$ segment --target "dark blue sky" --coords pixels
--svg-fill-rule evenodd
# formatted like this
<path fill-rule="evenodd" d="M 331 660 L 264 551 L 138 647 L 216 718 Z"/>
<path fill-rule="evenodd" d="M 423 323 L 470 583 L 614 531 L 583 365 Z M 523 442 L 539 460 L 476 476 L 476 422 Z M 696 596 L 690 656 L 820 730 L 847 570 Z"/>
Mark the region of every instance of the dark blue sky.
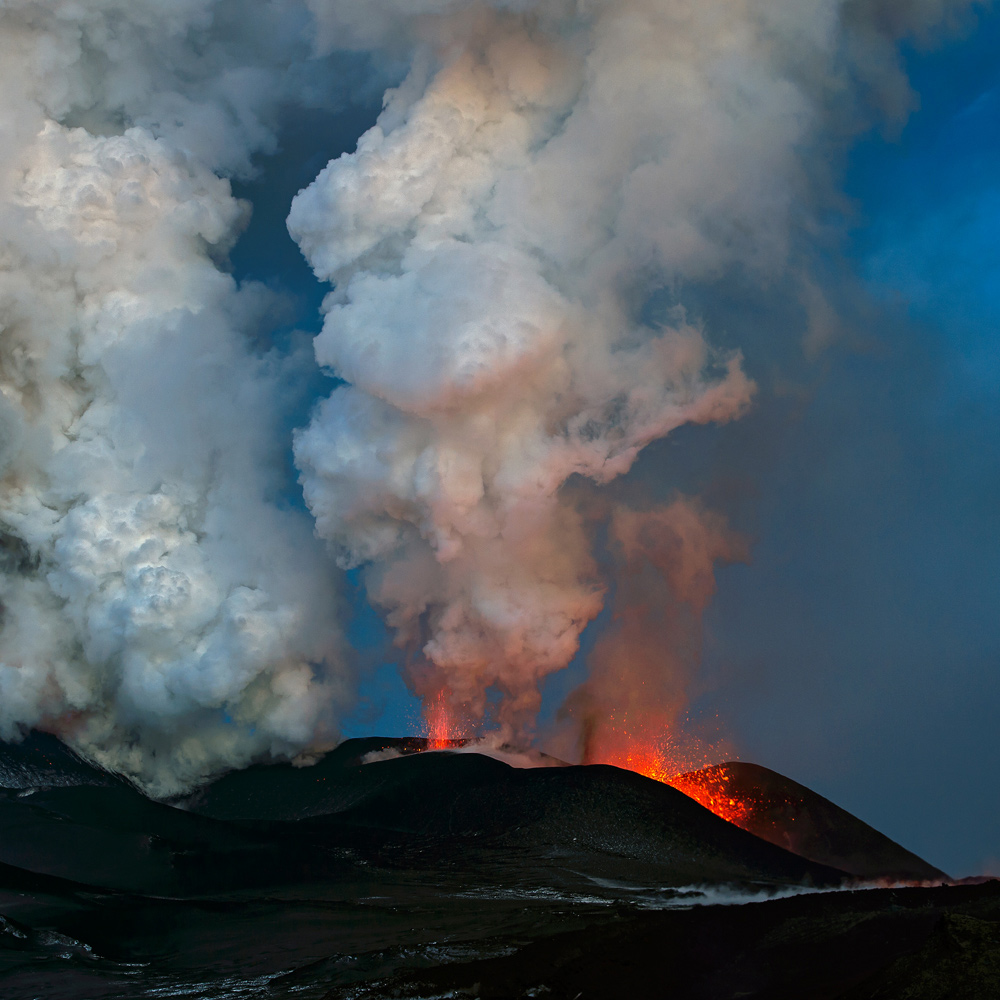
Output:
<path fill-rule="evenodd" d="M 779 289 L 760 294 L 759 314 L 707 290 L 695 303 L 716 342 L 739 342 L 761 391 L 751 415 L 727 427 L 688 429 L 646 450 L 630 481 L 654 494 L 696 490 L 753 539 L 752 562 L 719 570 L 719 593 L 707 614 L 705 663 L 693 708 L 728 734 L 742 758 L 770 766 L 812 787 L 954 875 L 1000 869 L 1000 803 L 993 788 L 1000 763 L 1000 642 L 996 613 L 1000 590 L 1000 264 L 996 236 L 1000 205 L 1000 14 L 992 14 L 970 36 L 934 53 L 910 51 L 906 61 L 922 105 L 898 137 L 863 136 L 849 159 L 844 185 L 854 207 L 842 254 L 829 256 L 830 289 L 849 333 L 816 358 L 804 357 L 797 338 L 772 336 L 782 318 Z M 336 114 L 309 111 L 287 121 L 280 154 L 263 163 L 260 179 L 236 188 L 256 206 L 253 222 L 232 255 L 237 275 L 265 280 L 292 296 L 288 325 L 316 331 L 322 293 L 283 228 L 289 202 L 329 158 L 351 148 L 379 110 L 370 106 Z M 404 689 L 377 617 L 356 591 L 350 633 L 369 668 L 363 703 L 347 734 L 412 731 L 418 726 L 418 706 Z M 549 715 L 581 672 L 578 663 L 546 691 Z M 305 390 L 301 414 L 332 382 L 319 374 Z"/>
<path fill-rule="evenodd" d="M 746 426 L 732 432 L 768 458 L 744 473 L 758 493 L 752 512 L 753 563 L 721 571 L 719 596 L 708 614 L 708 666 L 719 682 L 704 704 L 729 719 L 742 756 L 791 774 L 955 875 L 1000 869 L 1000 804 L 992 790 L 1000 759 L 1000 639 L 996 604 L 1000 593 L 1000 259 L 995 235 L 1000 214 L 1000 19 L 994 14 L 969 38 L 935 54 L 908 53 L 908 65 L 922 105 L 897 140 L 868 137 L 853 151 L 845 186 L 858 211 L 846 261 L 869 301 L 860 305 L 855 344 L 836 347 L 818 362 L 806 399 L 793 405 L 766 398 Z"/>

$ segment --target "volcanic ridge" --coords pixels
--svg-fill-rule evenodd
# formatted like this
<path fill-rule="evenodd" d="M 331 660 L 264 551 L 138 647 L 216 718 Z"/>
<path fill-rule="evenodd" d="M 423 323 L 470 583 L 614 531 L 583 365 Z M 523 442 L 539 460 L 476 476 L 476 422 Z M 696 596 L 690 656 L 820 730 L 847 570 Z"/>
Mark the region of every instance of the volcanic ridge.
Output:
<path fill-rule="evenodd" d="M 50 736 L 33 732 L 23 743 L 0 746 L 0 994 L 5 998 L 229 997 L 607 997 L 640 995 L 682 997 L 796 997 L 995 996 L 1000 982 L 1000 883 L 955 885 L 941 872 L 803 785 L 752 764 L 730 763 L 685 775 L 686 787 L 721 788 L 751 805 L 738 827 L 670 785 L 609 765 L 569 766 L 548 758 L 510 755 L 459 740 L 437 750 L 419 738 L 348 740 L 311 765 L 261 764 L 224 775 L 180 801 L 156 803 L 123 779 L 88 763 Z"/>

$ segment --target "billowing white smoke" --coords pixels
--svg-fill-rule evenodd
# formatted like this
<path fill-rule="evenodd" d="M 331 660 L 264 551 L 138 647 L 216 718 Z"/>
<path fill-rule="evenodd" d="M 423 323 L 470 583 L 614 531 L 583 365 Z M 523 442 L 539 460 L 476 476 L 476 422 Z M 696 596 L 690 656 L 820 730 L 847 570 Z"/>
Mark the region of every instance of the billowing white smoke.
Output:
<path fill-rule="evenodd" d="M 274 53 L 278 66 L 225 66 L 225 44 L 203 37 L 222 4 L 120 1 L 115 3 L 6 3 L 0 11 L 2 96 L 0 159 L 0 434 L 0 601 L 0 737 L 37 725 L 56 730 L 104 762 L 128 772 L 163 794 L 215 769 L 267 752 L 292 752 L 324 734 L 351 693 L 348 675 L 339 661 L 335 590 L 328 562 L 317 549 L 309 518 L 279 505 L 287 438 L 282 428 L 303 357 L 253 354 L 245 334 L 268 296 L 262 288 L 240 288 L 212 262 L 236 237 L 246 214 L 216 170 L 245 168 L 254 149 L 274 141 L 261 120 L 301 43 Z M 59 123 L 76 118 L 104 135 Z"/>
<path fill-rule="evenodd" d="M 491 686 L 502 692 L 501 722 L 517 728 L 531 722 L 543 676 L 566 665 L 604 598 L 581 515 L 559 490 L 574 474 L 602 483 L 626 472 L 644 445 L 684 423 L 730 420 L 745 409 L 753 392 L 737 354 L 720 355 L 694 318 L 677 307 L 657 324 L 643 322 L 650 291 L 737 279 L 765 286 L 797 272 L 804 303 L 821 315 L 826 307 L 794 248 L 813 223 L 808 209 L 824 168 L 812 169 L 834 94 L 850 98 L 852 73 L 877 86 L 889 105 L 903 106 L 891 35 L 960 5 L 784 0 L 496 0 L 489 4 L 448 0 L 311 0 L 327 38 L 414 49 L 412 71 L 353 154 L 337 158 L 293 202 L 288 226 L 319 277 L 333 283 L 316 357 L 349 382 L 324 402 L 294 445 L 308 504 L 345 565 L 368 564 L 368 590 L 400 637 L 423 652 L 412 679 L 423 696 L 442 689 L 475 717 L 482 716 Z"/>
<path fill-rule="evenodd" d="M 332 735 L 351 688 L 336 627 L 335 569 L 306 516 L 281 502 L 287 416 L 307 365 L 301 355 L 257 352 L 249 335 L 268 293 L 236 284 L 218 265 L 246 217 L 224 178 L 248 171 L 254 153 L 272 151 L 283 105 L 332 103 L 345 85 L 311 49 L 377 49 L 413 67 L 355 153 L 333 162 L 293 204 L 288 225 L 320 277 L 334 283 L 315 355 L 349 383 L 323 402 L 294 444 L 315 526 L 347 565 L 366 564 L 369 591 L 403 641 L 423 651 L 412 682 L 481 714 L 491 685 L 505 694 L 502 720 L 511 728 L 529 725 L 542 677 L 567 663 L 605 594 L 583 515 L 560 489 L 574 474 L 602 484 L 626 472 L 643 446 L 684 423 L 731 420 L 753 393 L 738 355 L 717 352 L 696 318 L 675 307 L 653 324 L 643 307 L 651 291 L 739 279 L 765 284 L 794 273 L 819 314 L 823 300 L 795 248 L 809 230 L 818 143 L 832 106 L 867 87 L 891 113 L 906 109 L 909 94 L 895 64 L 894 38 L 970 6 L 959 0 L 280 0 L 9 0 L 0 6 L 0 599 L 0 738 L 42 725 L 163 794 L 260 753 L 291 753 Z M 701 546 L 709 567 L 726 547 Z M 723 530 L 706 519 L 705 539 Z"/>

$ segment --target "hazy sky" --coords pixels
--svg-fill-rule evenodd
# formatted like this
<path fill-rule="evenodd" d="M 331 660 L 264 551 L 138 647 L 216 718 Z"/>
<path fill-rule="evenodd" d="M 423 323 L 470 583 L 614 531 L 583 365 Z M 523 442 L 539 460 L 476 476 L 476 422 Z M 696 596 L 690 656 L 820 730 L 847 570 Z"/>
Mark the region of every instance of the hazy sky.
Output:
<path fill-rule="evenodd" d="M 935 54 L 909 53 L 908 68 L 923 105 L 897 139 L 865 138 L 851 157 L 845 190 L 855 199 L 857 224 L 845 258 L 873 304 L 855 344 L 822 359 L 803 405 L 776 403 L 773 420 L 761 412 L 737 432 L 770 454 L 768 472 L 752 484 L 753 563 L 722 571 L 719 595 L 709 614 L 710 662 L 724 679 L 710 704 L 732 721 L 742 755 L 795 776 L 954 874 L 1000 870 L 1000 805 L 989 790 L 1000 763 L 1000 634 L 997 611 L 1000 582 L 1000 261 L 994 234 L 1000 218 L 1000 63 L 1000 19 L 993 13 L 972 36 Z"/>

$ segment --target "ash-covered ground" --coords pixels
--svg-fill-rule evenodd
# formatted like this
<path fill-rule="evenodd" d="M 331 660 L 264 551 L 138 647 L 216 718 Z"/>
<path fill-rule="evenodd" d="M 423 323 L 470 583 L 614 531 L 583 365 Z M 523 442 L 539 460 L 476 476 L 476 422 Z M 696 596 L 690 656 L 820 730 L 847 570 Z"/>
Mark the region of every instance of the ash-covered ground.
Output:
<path fill-rule="evenodd" d="M 424 740 L 351 739 L 311 767 L 259 766 L 231 773 L 175 804 L 156 803 L 116 776 L 90 766 L 52 738 L 35 734 L 21 744 L 0 747 L 0 990 L 3 1000 L 168 997 L 221 998 L 541 997 L 577 1000 L 607 997 L 736 998 L 993 998 L 1000 994 L 1000 881 L 954 885 L 929 865 L 800 785 L 746 764 L 732 772 L 775 803 L 764 839 L 724 821 L 672 787 L 611 766 L 521 768 L 477 752 L 424 752 Z M 793 815 L 802 856 L 783 849 L 777 824 L 791 825 Z M 925 884 L 891 883 L 907 872 Z"/>

